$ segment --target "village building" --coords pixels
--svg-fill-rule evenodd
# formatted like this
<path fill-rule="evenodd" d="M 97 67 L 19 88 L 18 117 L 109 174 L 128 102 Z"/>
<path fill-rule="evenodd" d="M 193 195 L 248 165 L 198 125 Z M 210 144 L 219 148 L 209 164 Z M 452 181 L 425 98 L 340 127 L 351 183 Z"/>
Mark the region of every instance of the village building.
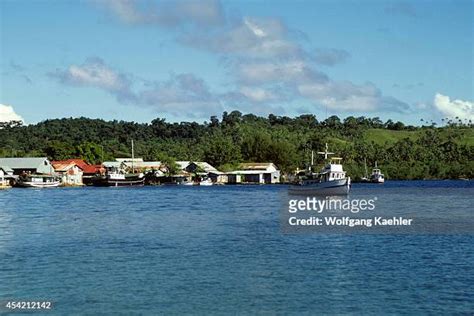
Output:
<path fill-rule="evenodd" d="M 61 183 L 66 186 L 79 186 L 83 185 L 83 169 L 73 160 L 66 160 L 64 161 L 52 161 L 52 165 L 55 171 L 61 179 Z"/>
<path fill-rule="evenodd" d="M 202 177 L 206 177 L 210 178 L 213 183 L 218 183 L 222 184 L 227 182 L 227 176 L 225 173 L 221 172 L 207 162 L 180 161 L 175 162 L 181 167 L 179 168 L 191 174 L 195 174 Z"/>
<path fill-rule="evenodd" d="M 126 170 L 131 172 L 133 168 L 134 172 L 139 172 L 146 173 L 152 171 L 159 171 L 162 167 L 162 163 L 159 161 L 145 161 L 141 158 L 116 158 L 115 161 L 109 161 L 103 162 L 103 166 L 107 169 L 111 169 L 113 168 Z"/>
<path fill-rule="evenodd" d="M 249 183 L 256 184 L 272 184 L 280 182 L 280 172 L 277 168 L 273 163 L 243 163 L 239 165 L 239 169 L 231 172 L 227 172 L 228 183 L 231 184 Z"/>
<path fill-rule="evenodd" d="M 25 157 L 23 158 L 0 158 L 0 166 L 7 166 L 13 171 L 13 175 L 30 174 L 47 174 L 49 175 L 54 174 L 54 169 L 49 160 L 45 157 Z"/>
<path fill-rule="evenodd" d="M 152 171 L 159 171 L 163 164 L 159 161 L 133 161 L 133 165 L 131 161 L 125 161 L 124 164 L 125 167 L 131 170 L 132 166 L 136 173 L 137 172 L 139 171 L 144 173 Z"/>
<path fill-rule="evenodd" d="M 73 158 L 75 159 L 68 159 L 63 162 L 73 163 L 77 165 L 81 170 L 82 168 L 82 183 L 85 185 L 92 185 L 93 178 L 97 176 L 97 175 L 104 174 L 105 172 L 105 168 L 101 165 L 91 165 L 86 162 L 82 159 L 78 158 Z"/>

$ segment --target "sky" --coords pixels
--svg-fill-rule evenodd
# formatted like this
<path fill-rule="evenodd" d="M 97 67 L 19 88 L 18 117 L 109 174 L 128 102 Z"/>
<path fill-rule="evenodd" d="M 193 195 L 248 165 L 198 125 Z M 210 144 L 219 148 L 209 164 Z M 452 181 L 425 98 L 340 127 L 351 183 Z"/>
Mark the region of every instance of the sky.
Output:
<path fill-rule="evenodd" d="M 418 125 L 421 119 L 439 122 L 446 117 L 474 120 L 474 41 L 474 2 L 470 0 L 371 1 L 331 0 L 218 1 L 100 0 L 67 1 L 45 0 L 27 1 L 2 0 L 0 6 L 0 121 L 21 120 L 30 124 L 53 118 L 84 117 L 144 122 L 160 117 L 170 121 L 206 121 L 212 114 L 221 117 L 223 111 L 235 110 L 265 116 L 269 114 L 293 116 L 310 113 L 322 120 L 331 115 L 380 117 Z"/>

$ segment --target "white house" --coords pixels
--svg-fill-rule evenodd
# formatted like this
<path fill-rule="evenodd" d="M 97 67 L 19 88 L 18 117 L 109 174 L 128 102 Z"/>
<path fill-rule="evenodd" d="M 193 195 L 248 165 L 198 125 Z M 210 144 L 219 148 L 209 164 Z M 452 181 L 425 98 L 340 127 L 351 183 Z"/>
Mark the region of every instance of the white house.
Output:
<path fill-rule="evenodd" d="M 239 169 L 231 172 L 226 172 L 228 179 L 228 183 L 233 184 L 243 183 L 266 184 L 272 184 L 280 182 L 280 172 L 277 168 L 273 163 L 242 163 L 239 167 Z"/>

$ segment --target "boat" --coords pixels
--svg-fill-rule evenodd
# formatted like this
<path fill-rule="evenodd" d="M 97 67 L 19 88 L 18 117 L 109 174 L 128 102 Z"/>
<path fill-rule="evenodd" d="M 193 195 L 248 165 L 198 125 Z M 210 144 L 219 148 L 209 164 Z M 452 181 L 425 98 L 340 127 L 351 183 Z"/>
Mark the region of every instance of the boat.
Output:
<path fill-rule="evenodd" d="M 375 166 L 372 171 L 369 181 L 373 183 L 384 183 L 385 181 L 384 175 L 385 174 L 381 173 L 381 170 L 377 168 L 377 162 L 375 162 Z"/>
<path fill-rule="evenodd" d="M 4 189 L 8 189 L 12 187 L 11 186 L 8 182 L 4 181 L 0 181 L 0 190 Z"/>
<path fill-rule="evenodd" d="M 367 166 L 366 159 L 365 157 L 364 159 L 364 168 L 365 172 L 364 177 L 361 178 L 360 182 L 370 182 L 370 180 L 368 176 Z"/>
<path fill-rule="evenodd" d="M 8 174 L 4 169 L 8 169 L 5 167 L 0 167 L 0 190 L 4 189 L 8 189 L 12 187 L 11 185 L 12 181 L 13 183 L 14 177 L 12 174 Z M 13 174 L 13 170 L 9 169 L 9 172 L 10 170 Z"/>
<path fill-rule="evenodd" d="M 132 173 L 127 173 L 122 169 L 117 169 L 113 170 L 108 170 L 104 176 L 98 176 L 93 179 L 93 185 L 96 186 L 116 187 L 123 186 L 144 186 L 145 177 L 143 173 L 138 174 Z"/>
<path fill-rule="evenodd" d="M 1 169 L 0 171 L 0 190 L 4 189 L 8 189 L 11 188 L 10 181 L 6 178 L 4 176 L 1 172 Z"/>
<path fill-rule="evenodd" d="M 113 166 L 107 167 L 105 175 L 99 175 L 93 178 L 92 182 L 94 186 L 118 187 L 121 186 L 143 186 L 145 181 L 145 175 L 142 173 L 135 173 L 134 164 L 134 144 L 132 139 L 131 145 L 132 151 L 131 168 L 131 172 L 127 172 L 126 168 L 123 165 L 123 163 Z"/>
<path fill-rule="evenodd" d="M 335 157 L 328 159 L 328 156 L 335 154 L 328 151 L 328 145 L 326 142 L 326 147 L 324 152 L 319 152 L 317 153 L 325 156 L 326 165 L 317 173 L 313 173 L 311 169 L 313 164 L 313 153 L 312 158 L 311 166 L 306 174 L 299 182 L 294 185 L 290 186 L 289 191 L 290 194 L 298 194 L 321 195 L 329 196 L 338 195 L 346 195 L 349 193 L 351 185 L 351 181 L 350 177 L 347 177 L 342 165 L 342 158 Z"/>
<path fill-rule="evenodd" d="M 200 186 L 209 186 L 213 185 L 213 183 L 211 179 L 210 178 L 206 178 L 202 180 L 199 183 Z"/>
<path fill-rule="evenodd" d="M 61 182 L 58 178 L 52 175 L 29 174 L 28 174 L 18 176 L 18 178 L 15 183 L 15 187 L 32 188 L 52 188 L 60 186 Z"/>

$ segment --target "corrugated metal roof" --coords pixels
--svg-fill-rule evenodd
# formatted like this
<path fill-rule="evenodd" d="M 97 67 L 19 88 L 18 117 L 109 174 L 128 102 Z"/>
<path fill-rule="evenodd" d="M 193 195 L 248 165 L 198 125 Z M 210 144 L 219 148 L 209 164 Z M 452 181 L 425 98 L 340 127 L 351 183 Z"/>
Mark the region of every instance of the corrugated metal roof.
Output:
<path fill-rule="evenodd" d="M 82 159 L 76 158 L 72 158 L 74 159 L 68 159 L 63 162 L 72 162 L 76 164 L 76 165 L 82 169 L 83 169 L 87 166 L 89 165 Z"/>
<path fill-rule="evenodd" d="M 181 169 L 185 169 L 190 163 L 190 161 L 176 161 L 176 164 L 178 164 L 180 168 Z"/>
<path fill-rule="evenodd" d="M 0 165 L 4 165 L 9 166 L 12 170 L 19 169 L 35 169 L 37 173 L 42 173 L 47 174 L 53 172 L 52 167 L 49 161 L 46 157 L 24 157 L 22 158 L 0 158 Z"/>
<path fill-rule="evenodd" d="M 105 161 L 104 163 L 103 161 L 103 166 L 107 168 L 116 167 L 116 168 L 120 167 L 122 163 L 117 161 Z"/>
<path fill-rule="evenodd" d="M 118 162 L 131 162 L 133 160 L 134 164 L 136 162 L 143 162 L 143 158 L 116 158 L 115 160 Z"/>
<path fill-rule="evenodd" d="M 67 171 L 75 166 L 76 166 L 76 164 L 72 162 L 62 161 L 54 161 L 51 163 L 56 172 L 57 171 L 63 172 Z"/>
<path fill-rule="evenodd" d="M 274 166 L 276 170 L 276 166 L 272 163 L 243 163 L 239 165 L 242 170 L 266 170 L 271 167 Z"/>
<path fill-rule="evenodd" d="M 13 168 L 12 170 L 9 166 L 4 165 L 0 165 L 0 170 L 1 168 L 4 172 L 9 173 L 13 172 Z"/>
<path fill-rule="evenodd" d="M 197 165 L 203 169 L 208 172 L 215 171 L 213 172 L 218 171 L 217 169 L 208 163 L 206 162 L 195 162 Z"/>
<path fill-rule="evenodd" d="M 156 169 L 161 167 L 161 162 L 159 161 L 135 161 L 134 160 L 133 165 L 135 168 L 154 168 Z M 127 165 L 126 166 L 130 167 L 132 166 L 132 162 L 126 161 L 128 162 L 123 162 Z"/>
<path fill-rule="evenodd" d="M 18 158 L 14 157 L 16 158 L 0 158 L 0 165 L 7 165 L 11 167 L 13 169 L 30 169 L 37 168 L 39 164 L 43 164 L 46 159 L 47 162 L 47 157 L 28 157 Z"/>

